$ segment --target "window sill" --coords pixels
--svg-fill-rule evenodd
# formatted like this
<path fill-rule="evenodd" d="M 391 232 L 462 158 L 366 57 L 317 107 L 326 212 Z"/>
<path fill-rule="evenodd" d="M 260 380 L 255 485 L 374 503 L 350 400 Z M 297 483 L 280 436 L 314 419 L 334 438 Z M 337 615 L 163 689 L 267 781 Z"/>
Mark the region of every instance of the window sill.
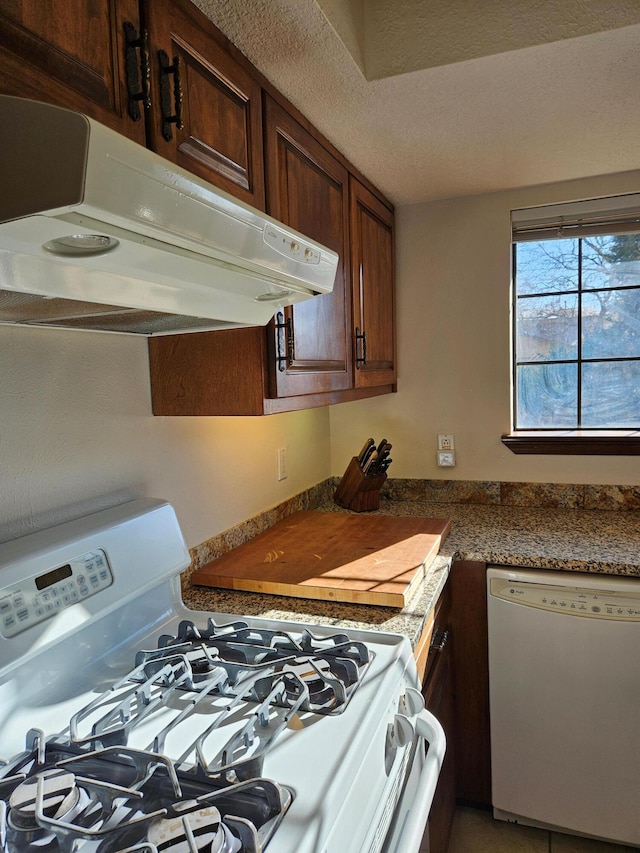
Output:
<path fill-rule="evenodd" d="M 515 454 L 593 455 L 640 455 L 640 431 L 613 430 L 604 432 L 600 431 L 596 432 L 585 430 L 569 430 L 571 431 L 527 432 L 523 431 L 502 435 L 501 440 L 504 445 Z"/>

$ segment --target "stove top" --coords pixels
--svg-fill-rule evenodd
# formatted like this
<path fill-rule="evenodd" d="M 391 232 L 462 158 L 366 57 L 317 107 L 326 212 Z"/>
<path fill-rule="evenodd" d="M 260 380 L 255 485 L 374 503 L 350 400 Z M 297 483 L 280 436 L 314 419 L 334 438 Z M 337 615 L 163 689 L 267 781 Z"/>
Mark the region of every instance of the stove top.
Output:
<path fill-rule="evenodd" d="M 8 764 L 0 778 L 0 831 L 6 853 L 31 849 L 109 851 L 136 849 L 233 853 L 262 851 L 291 803 L 293 791 L 261 776 L 266 752 L 297 714 L 342 714 L 373 659 L 366 645 L 341 634 L 318 637 L 305 628 L 295 634 L 274 628 L 253 628 L 241 620 L 219 626 L 212 617 L 202 629 L 189 619 L 180 621 L 176 635 L 162 634 L 155 649 L 137 651 L 133 668 L 70 717 L 67 738 L 32 729 L 27 738 L 25 754 Z M 179 733 L 180 746 L 173 761 L 165 755 L 169 740 Z M 141 730 L 145 749 L 130 746 Z"/>
<path fill-rule="evenodd" d="M 419 710 L 416 672 L 408 640 L 397 636 L 192 612 L 183 607 L 179 591 L 179 574 L 189 559 L 172 509 L 162 502 L 140 501 L 0 546 L 0 602 L 10 602 L 12 620 L 0 628 L 0 807 L 0 853 L 122 853 L 135 850 L 158 853 L 379 853 L 416 748 L 412 721 Z"/>

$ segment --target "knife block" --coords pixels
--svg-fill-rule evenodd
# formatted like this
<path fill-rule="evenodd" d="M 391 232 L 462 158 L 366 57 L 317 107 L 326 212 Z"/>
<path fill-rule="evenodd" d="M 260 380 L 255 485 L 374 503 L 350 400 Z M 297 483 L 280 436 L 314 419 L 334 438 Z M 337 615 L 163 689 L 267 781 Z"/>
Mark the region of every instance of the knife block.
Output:
<path fill-rule="evenodd" d="M 386 473 L 375 476 L 365 476 L 360 467 L 357 457 L 353 457 L 348 466 L 334 494 L 334 502 L 343 507 L 358 512 L 377 510 L 379 506 L 379 492 L 387 477 Z"/>

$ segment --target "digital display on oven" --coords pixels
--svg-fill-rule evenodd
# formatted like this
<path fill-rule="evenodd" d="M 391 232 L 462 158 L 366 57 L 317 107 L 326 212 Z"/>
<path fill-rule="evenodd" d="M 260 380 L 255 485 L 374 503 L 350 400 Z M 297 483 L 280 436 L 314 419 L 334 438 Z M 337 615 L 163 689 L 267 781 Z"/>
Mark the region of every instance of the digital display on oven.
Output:
<path fill-rule="evenodd" d="M 47 588 L 52 585 L 57 583 L 62 580 L 72 576 L 72 569 L 70 564 L 66 564 L 48 572 L 34 579 L 36 587 L 39 591 Z"/>

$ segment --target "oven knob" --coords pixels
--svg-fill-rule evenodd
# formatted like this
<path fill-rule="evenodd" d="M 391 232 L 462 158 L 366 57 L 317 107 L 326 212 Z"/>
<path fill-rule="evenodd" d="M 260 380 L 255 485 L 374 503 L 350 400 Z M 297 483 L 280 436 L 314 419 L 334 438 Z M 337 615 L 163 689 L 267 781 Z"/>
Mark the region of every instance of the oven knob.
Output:
<path fill-rule="evenodd" d="M 400 697 L 399 708 L 399 713 L 407 715 L 409 717 L 415 716 L 423 710 L 425 706 L 422 694 L 419 690 L 409 687 L 407 687 L 404 694 Z"/>
<path fill-rule="evenodd" d="M 403 714 L 395 714 L 393 727 L 394 731 L 394 739 L 398 746 L 403 747 L 412 742 L 415 735 L 415 731 L 413 723 Z"/>
<path fill-rule="evenodd" d="M 412 723 L 404 714 L 396 714 L 392 723 L 388 723 L 385 741 L 385 771 L 387 776 L 390 776 L 398 749 L 404 747 L 412 742 L 414 737 L 415 731 Z"/>

